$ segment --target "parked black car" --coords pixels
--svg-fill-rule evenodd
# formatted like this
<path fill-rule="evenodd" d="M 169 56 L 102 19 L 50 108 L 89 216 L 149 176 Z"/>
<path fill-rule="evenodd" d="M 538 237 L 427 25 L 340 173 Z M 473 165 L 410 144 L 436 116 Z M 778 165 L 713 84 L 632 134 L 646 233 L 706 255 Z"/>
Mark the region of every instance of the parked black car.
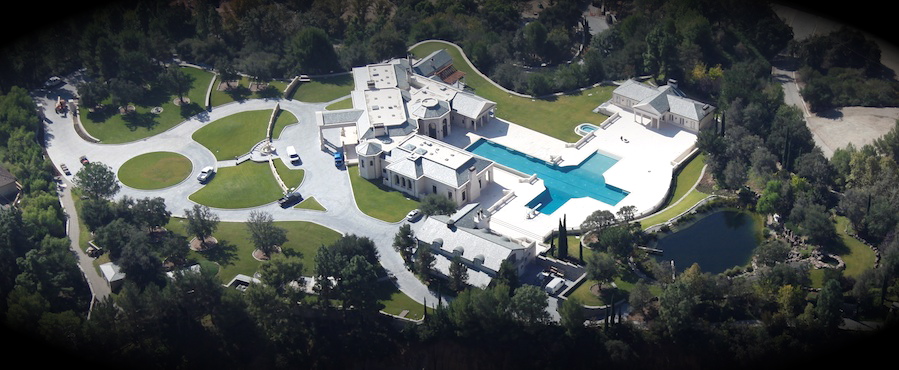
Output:
<path fill-rule="evenodd" d="M 286 208 L 295 204 L 302 200 L 301 193 L 293 191 L 295 192 L 290 192 L 286 194 L 277 201 L 282 208 Z"/>

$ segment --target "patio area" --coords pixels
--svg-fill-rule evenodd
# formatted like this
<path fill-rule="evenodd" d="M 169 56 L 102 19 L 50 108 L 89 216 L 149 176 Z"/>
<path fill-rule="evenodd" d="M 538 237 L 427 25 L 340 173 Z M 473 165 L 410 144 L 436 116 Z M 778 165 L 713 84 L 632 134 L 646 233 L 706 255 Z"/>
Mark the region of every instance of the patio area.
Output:
<path fill-rule="evenodd" d="M 682 160 L 695 148 L 696 134 L 671 126 L 663 126 L 659 129 L 650 128 L 635 122 L 633 114 L 617 109 L 620 117 L 613 123 L 595 131 L 595 136 L 578 147 L 532 130 L 495 118 L 483 128 L 474 132 L 458 130 L 444 139 L 449 143 L 463 148 L 483 138 L 548 162 L 557 161 L 559 166 L 576 166 L 597 152 L 619 161 L 602 174 L 607 184 L 629 192 L 618 204 L 610 205 L 588 197 L 571 199 L 550 214 L 536 212 L 527 205 L 547 188 L 541 178 L 529 180 L 517 171 L 498 166 L 494 171 L 495 183 L 490 185 L 477 200 L 484 208 L 493 210 L 489 228 L 496 232 L 514 238 L 521 237 L 540 241 L 558 227 L 559 218 L 566 216 L 568 228 L 576 228 L 588 216 L 598 210 L 608 210 L 615 214 L 622 206 L 635 205 L 638 215 L 655 211 L 664 201 L 670 186 L 676 163 Z"/>

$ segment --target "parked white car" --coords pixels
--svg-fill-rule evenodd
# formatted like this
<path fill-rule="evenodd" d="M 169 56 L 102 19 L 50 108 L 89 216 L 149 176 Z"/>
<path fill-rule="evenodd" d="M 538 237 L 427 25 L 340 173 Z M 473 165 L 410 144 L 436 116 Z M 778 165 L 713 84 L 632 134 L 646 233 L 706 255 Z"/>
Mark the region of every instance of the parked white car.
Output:
<path fill-rule="evenodd" d="M 203 168 L 197 178 L 197 180 L 201 183 L 205 183 L 209 181 L 214 174 L 215 171 L 213 167 L 209 166 Z"/>

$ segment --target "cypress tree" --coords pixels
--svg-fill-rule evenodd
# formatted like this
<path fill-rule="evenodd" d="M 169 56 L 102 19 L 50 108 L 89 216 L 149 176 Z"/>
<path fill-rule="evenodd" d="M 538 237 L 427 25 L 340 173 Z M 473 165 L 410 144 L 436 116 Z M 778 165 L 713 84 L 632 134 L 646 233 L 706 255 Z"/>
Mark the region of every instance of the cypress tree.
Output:
<path fill-rule="evenodd" d="M 559 251 L 558 255 L 560 259 L 567 259 L 568 257 L 567 231 L 564 224 L 562 220 L 560 220 L 559 225 Z"/>

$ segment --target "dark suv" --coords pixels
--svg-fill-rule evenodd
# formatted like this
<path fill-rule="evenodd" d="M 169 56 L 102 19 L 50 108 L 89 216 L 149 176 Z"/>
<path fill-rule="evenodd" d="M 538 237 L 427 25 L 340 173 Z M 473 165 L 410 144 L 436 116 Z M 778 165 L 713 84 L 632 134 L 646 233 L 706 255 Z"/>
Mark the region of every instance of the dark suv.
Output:
<path fill-rule="evenodd" d="M 295 192 L 290 192 L 286 194 L 277 201 L 282 208 L 286 208 L 295 204 L 302 200 L 301 193 L 293 191 Z"/>

